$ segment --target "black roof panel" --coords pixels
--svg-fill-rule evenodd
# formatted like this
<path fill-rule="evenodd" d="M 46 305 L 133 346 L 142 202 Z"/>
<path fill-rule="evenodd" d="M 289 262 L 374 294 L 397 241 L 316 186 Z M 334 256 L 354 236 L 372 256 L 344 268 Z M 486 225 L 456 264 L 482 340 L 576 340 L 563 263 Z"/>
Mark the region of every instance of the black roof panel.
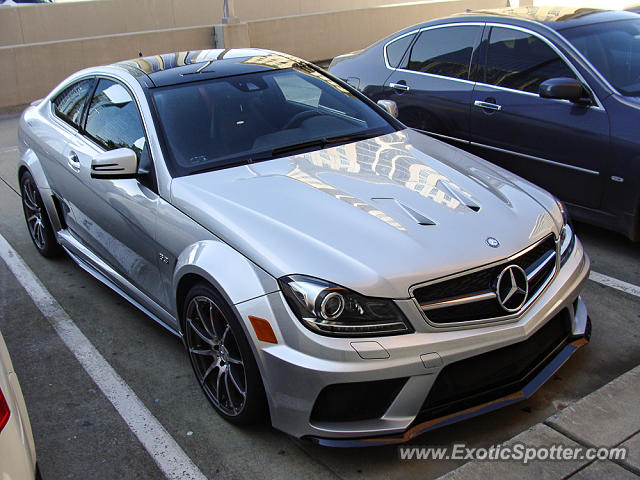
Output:
<path fill-rule="evenodd" d="M 154 86 L 164 86 L 222 77 L 262 71 L 289 68 L 304 61 L 292 56 L 262 49 L 251 49 L 216 49 L 181 52 L 143 57 L 116 63 L 111 65 L 126 70 L 138 78 L 141 84 L 149 87 L 147 79 L 152 82 Z"/>

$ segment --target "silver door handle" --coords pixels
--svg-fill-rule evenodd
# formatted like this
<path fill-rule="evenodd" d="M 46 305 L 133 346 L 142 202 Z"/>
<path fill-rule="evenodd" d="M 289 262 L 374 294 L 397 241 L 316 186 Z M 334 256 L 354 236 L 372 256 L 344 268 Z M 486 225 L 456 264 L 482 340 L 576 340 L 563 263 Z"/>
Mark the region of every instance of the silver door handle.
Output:
<path fill-rule="evenodd" d="M 80 169 L 80 162 L 78 157 L 75 152 L 70 152 L 67 158 L 68 160 L 68 164 L 69 166 L 74 172 L 79 173 Z"/>
<path fill-rule="evenodd" d="M 474 106 L 485 109 L 496 110 L 494 111 L 499 111 L 503 108 L 501 107 L 503 106 L 492 103 L 477 100 L 475 101 L 474 102 Z"/>
<path fill-rule="evenodd" d="M 404 84 L 394 83 L 390 83 L 389 86 L 395 89 L 406 91 L 410 90 L 410 88 L 408 85 Z"/>

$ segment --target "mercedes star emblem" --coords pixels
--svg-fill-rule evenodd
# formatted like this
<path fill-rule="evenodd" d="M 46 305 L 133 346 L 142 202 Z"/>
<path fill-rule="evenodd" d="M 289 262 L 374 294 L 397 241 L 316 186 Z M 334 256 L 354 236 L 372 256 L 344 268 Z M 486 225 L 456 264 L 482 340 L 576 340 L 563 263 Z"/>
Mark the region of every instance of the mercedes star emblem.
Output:
<path fill-rule="evenodd" d="M 526 273 L 519 265 L 508 265 L 500 274 L 497 281 L 496 290 L 497 300 L 506 312 L 516 312 L 522 308 L 527 300 L 528 292 L 528 282 Z"/>

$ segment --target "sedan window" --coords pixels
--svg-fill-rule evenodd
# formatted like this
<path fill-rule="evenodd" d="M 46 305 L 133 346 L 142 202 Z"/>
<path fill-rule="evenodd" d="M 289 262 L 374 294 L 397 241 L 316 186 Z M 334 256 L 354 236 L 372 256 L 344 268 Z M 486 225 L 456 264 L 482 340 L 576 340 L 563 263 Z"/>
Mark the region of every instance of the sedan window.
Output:
<path fill-rule="evenodd" d="M 378 112 L 348 90 L 316 70 L 302 65 L 292 68 L 233 76 L 152 89 L 153 102 L 168 151 L 167 166 L 174 177 L 255 162 L 348 141 L 365 136 L 376 136 L 392 132 L 396 129 Z"/>
<path fill-rule="evenodd" d="M 592 64 L 610 83 L 624 95 L 633 96 L 640 96 L 640 20 L 633 20 L 600 23 L 563 30 L 562 33 Z"/>
<path fill-rule="evenodd" d="M 54 112 L 57 116 L 77 129 L 80 123 L 81 116 L 91 87 L 93 83 L 94 79 L 90 78 L 75 83 L 67 88 L 54 99 L 52 103 Z"/>
<path fill-rule="evenodd" d="M 120 148 L 130 148 L 140 157 L 146 145 L 146 139 L 142 125 L 135 102 L 127 90 L 121 85 L 111 80 L 101 79 L 97 87 L 89 108 L 85 130 L 88 136 L 104 148 L 108 150 Z"/>
<path fill-rule="evenodd" d="M 421 32 L 419 37 L 411 48 L 408 60 L 403 68 L 419 72 L 440 75 L 460 79 L 468 79 L 471 56 L 481 32 L 481 26 L 456 26 L 454 27 L 436 28 Z"/>
<path fill-rule="evenodd" d="M 406 51 L 409 46 L 415 37 L 415 33 L 406 35 L 398 39 L 393 41 L 386 46 L 386 54 L 388 63 L 390 67 L 396 68 L 400 65 L 404 57 Z"/>
<path fill-rule="evenodd" d="M 493 27 L 491 31 L 487 60 L 486 83 L 498 86 L 537 94 L 541 83 L 550 78 L 562 77 L 575 78 L 575 74 L 550 46 L 536 36 L 520 31 L 507 28 Z"/>

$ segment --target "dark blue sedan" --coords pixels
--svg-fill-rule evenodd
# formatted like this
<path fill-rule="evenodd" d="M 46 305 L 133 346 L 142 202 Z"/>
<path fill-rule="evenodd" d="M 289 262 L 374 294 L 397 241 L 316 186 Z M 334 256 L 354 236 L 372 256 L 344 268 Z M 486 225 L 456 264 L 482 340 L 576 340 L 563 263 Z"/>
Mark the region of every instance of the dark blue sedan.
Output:
<path fill-rule="evenodd" d="M 634 240 L 640 240 L 640 138 L 638 122 L 640 118 L 640 16 L 630 12 L 544 7 L 529 7 L 475 12 L 432 21 L 405 29 L 363 50 L 334 59 L 329 71 L 351 84 L 375 101 L 385 99 L 397 102 L 400 120 L 409 126 L 466 149 L 510 170 L 551 191 L 568 205 L 574 218 L 620 232 Z"/>

